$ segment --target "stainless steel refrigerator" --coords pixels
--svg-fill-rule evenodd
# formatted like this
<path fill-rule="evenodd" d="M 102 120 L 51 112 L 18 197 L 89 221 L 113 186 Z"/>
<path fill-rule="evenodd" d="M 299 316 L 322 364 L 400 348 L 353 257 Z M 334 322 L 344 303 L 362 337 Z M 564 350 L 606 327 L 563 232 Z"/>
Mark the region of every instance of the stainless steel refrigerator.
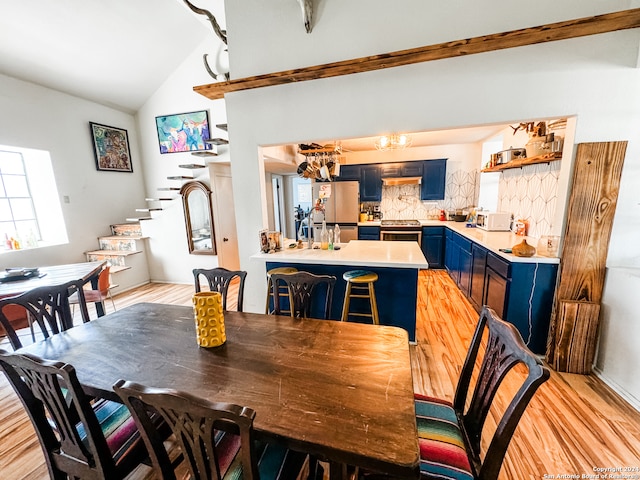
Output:
<path fill-rule="evenodd" d="M 325 195 L 329 195 L 323 200 L 324 206 L 324 212 L 318 212 L 314 210 L 312 217 L 314 229 L 314 240 L 319 242 L 322 220 L 326 221 L 327 227 L 333 229 L 336 223 L 339 224 L 341 233 L 341 243 L 346 243 L 357 238 L 357 225 L 359 213 L 359 182 L 355 181 L 347 182 L 314 182 L 312 185 L 313 202 Z"/>

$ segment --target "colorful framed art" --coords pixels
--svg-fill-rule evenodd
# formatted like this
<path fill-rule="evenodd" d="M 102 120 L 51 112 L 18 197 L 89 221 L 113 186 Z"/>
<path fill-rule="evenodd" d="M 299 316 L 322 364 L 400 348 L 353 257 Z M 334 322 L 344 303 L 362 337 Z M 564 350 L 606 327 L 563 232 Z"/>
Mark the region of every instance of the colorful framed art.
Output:
<path fill-rule="evenodd" d="M 131 172 L 133 171 L 127 131 L 123 129 L 108 126 L 92 122 L 89 122 L 91 131 L 97 170 L 102 171 Z"/>
<path fill-rule="evenodd" d="M 194 152 L 211 150 L 212 146 L 205 142 L 210 136 L 210 132 L 208 110 L 184 113 L 158 116 L 155 118 L 159 144 L 161 154 L 183 152 Z"/>

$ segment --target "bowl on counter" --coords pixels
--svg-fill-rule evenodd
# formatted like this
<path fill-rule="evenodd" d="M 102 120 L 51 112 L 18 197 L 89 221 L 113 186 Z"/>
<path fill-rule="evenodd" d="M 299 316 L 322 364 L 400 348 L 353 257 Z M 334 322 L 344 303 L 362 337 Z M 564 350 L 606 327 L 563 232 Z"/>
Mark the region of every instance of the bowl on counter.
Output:
<path fill-rule="evenodd" d="M 462 222 L 466 221 L 467 217 L 467 215 L 465 214 L 454 214 L 452 217 L 453 221 L 458 222 Z"/>

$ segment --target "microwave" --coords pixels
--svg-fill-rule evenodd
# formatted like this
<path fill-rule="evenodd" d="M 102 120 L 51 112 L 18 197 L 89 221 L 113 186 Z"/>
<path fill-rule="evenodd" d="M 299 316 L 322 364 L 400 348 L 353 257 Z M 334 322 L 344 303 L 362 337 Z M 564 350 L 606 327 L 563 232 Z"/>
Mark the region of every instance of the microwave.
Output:
<path fill-rule="evenodd" d="M 476 226 L 479 228 L 489 231 L 510 231 L 510 226 L 511 214 L 504 212 L 478 212 Z"/>

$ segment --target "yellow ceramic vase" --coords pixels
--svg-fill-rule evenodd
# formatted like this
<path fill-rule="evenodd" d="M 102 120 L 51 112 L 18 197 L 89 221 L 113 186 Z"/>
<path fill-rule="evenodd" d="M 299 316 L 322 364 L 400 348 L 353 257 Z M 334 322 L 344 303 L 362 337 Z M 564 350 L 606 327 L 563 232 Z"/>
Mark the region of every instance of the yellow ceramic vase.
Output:
<path fill-rule="evenodd" d="M 193 300 L 197 342 L 200 347 L 216 347 L 226 343 L 226 338 L 223 309 L 222 306 L 222 295 L 218 292 L 199 292 L 193 295 L 192 302 Z"/>

